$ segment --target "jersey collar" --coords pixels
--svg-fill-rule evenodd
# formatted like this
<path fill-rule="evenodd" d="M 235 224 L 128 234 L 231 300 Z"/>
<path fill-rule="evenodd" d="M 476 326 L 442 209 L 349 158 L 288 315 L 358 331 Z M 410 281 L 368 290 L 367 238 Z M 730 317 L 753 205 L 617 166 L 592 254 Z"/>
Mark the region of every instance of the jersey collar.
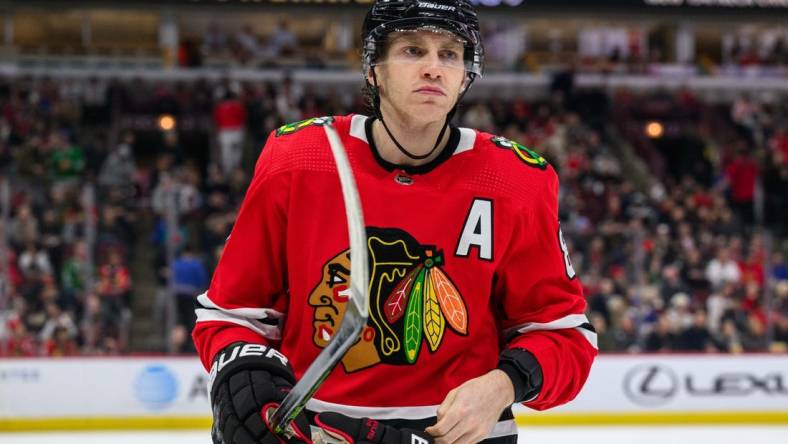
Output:
<path fill-rule="evenodd" d="M 372 128 L 373 122 L 377 119 L 374 117 L 368 117 L 364 123 L 365 137 L 375 160 L 381 167 L 390 172 L 396 170 L 402 170 L 409 174 L 425 174 L 431 171 L 451 157 L 457 149 L 461 134 L 458 128 L 450 125 L 449 128 L 450 132 L 447 144 L 441 152 L 436 158 L 425 164 L 414 166 L 399 165 L 387 161 L 381 157 L 374 140 L 372 136 Z"/>

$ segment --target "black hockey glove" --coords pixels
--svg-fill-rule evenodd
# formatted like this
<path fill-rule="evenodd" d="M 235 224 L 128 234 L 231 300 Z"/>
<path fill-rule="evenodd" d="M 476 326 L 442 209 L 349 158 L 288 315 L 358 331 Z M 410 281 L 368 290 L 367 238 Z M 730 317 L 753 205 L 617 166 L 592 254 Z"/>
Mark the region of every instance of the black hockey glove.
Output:
<path fill-rule="evenodd" d="M 266 412 L 278 407 L 295 382 L 295 378 L 286 357 L 273 348 L 262 345 L 238 342 L 230 345 L 217 354 L 211 369 L 211 383 L 210 387 L 213 416 L 212 438 L 214 444 L 269 444 L 311 442 L 311 435 L 308 420 L 304 414 L 299 415 L 288 430 L 287 437 L 276 436 L 270 429 Z"/>
<path fill-rule="evenodd" d="M 367 418 L 358 419 L 332 412 L 325 412 L 315 415 L 314 424 L 320 428 L 320 440 L 316 439 L 315 444 L 319 441 L 327 443 L 366 444 L 433 444 L 433 438 L 425 432 L 411 429 L 400 429 L 383 424 L 375 420 Z"/>

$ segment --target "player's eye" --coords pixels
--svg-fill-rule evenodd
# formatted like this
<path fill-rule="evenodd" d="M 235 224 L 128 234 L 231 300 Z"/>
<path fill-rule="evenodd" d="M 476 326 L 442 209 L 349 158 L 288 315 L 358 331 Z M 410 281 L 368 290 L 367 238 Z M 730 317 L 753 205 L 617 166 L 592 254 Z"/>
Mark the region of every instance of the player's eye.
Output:
<path fill-rule="evenodd" d="M 441 59 L 454 62 L 455 61 L 459 60 L 460 56 L 459 53 L 453 50 L 442 50 L 439 55 L 440 55 Z"/>
<path fill-rule="evenodd" d="M 349 270 L 342 266 L 337 264 L 330 264 L 328 270 L 328 279 L 326 283 L 330 289 L 337 285 L 347 284 L 347 280 L 346 276 L 349 276 Z"/>
<path fill-rule="evenodd" d="M 424 50 L 423 49 L 416 46 L 407 46 L 403 48 L 403 53 L 408 56 L 416 57 L 420 57 L 424 54 Z"/>

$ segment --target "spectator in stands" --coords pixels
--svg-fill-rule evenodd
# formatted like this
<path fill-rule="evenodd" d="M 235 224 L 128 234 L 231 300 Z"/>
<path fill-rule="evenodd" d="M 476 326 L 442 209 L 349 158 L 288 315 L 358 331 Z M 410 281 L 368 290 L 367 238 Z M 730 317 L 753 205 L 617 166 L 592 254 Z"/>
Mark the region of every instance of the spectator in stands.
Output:
<path fill-rule="evenodd" d="M 221 165 L 224 174 L 229 175 L 240 166 L 244 149 L 244 139 L 247 115 L 245 107 L 235 94 L 227 90 L 223 95 L 223 99 L 216 103 L 213 112 L 213 118 L 219 144 L 219 157 L 215 163 Z"/>
<path fill-rule="evenodd" d="M 17 209 L 16 215 L 11 221 L 9 225 L 9 239 L 13 245 L 20 246 L 38 241 L 39 237 L 39 224 L 37 219 L 33 213 L 31 207 L 27 204 L 22 204 Z"/>
<path fill-rule="evenodd" d="M 783 281 L 788 282 L 788 264 L 785 260 L 785 255 L 779 250 L 774 252 L 772 256 L 771 267 L 771 278 L 777 281 Z"/>
<path fill-rule="evenodd" d="M 742 148 L 737 151 L 736 157 L 725 167 L 725 178 L 730 190 L 730 200 L 739 220 L 743 225 L 745 229 L 752 226 L 755 221 L 754 212 L 754 202 L 756 185 L 760 174 L 759 167 L 751 155 L 750 150 Z"/>
<path fill-rule="evenodd" d="M 76 337 L 78 330 L 70 314 L 64 312 L 56 302 L 48 302 L 45 307 L 47 318 L 39 334 L 39 339 L 43 345 L 50 341 L 61 341 L 56 336 L 58 333 L 58 329 L 62 329 L 65 333 L 67 338 L 72 340 Z M 49 348 L 47 345 L 45 348 Z"/>
<path fill-rule="evenodd" d="M 31 357 L 36 355 L 36 346 L 34 338 L 28 334 L 25 324 L 19 319 L 13 319 L 8 322 L 8 330 L 10 334 L 3 347 L 7 356 L 18 357 Z"/>
<path fill-rule="evenodd" d="M 784 314 L 779 314 L 775 322 L 775 329 L 774 338 L 769 348 L 774 353 L 784 353 L 788 352 L 788 315 Z"/>
<path fill-rule="evenodd" d="M 709 287 L 709 282 L 706 277 L 705 272 L 705 266 L 699 248 L 690 248 L 684 257 L 682 268 L 682 280 L 687 283 L 688 288 L 693 297 L 704 297 L 708 295 Z"/>
<path fill-rule="evenodd" d="M 84 241 L 79 241 L 71 246 L 65 260 L 62 265 L 60 273 L 60 280 L 62 292 L 62 305 L 66 308 L 74 308 L 78 300 L 82 299 L 83 293 L 86 289 L 86 276 L 91 271 L 87 262 L 88 248 Z"/>
<path fill-rule="evenodd" d="M 760 113 L 760 106 L 752 100 L 748 95 L 743 95 L 736 99 L 731 109 L 731 119 L 738 127 L 742 135 L 746 136 L 749 141 L 757 141 L 760 125 L 759 119 Z"/>
<path fill-rule="evenodd" d="M 606 352 L 615 351 L 616 349 L 615 339 L 611 331 L 608 330 L 608 325 L 605 319 L 601 314 L 595 312 L 590 314 L 590 320 L 596 331 L 598 348 L 600 352 Z"/>
<path fill-rule="evenodd" d="M 746 325 L 743 333 L 741 337 L 741 345 L 744 351 L 751 352 L 755 352 L 764 351 L 766 348 L 765 326 L 761 317 L 754 313 L 750 313 L 746 318 Z"/>
<path fill-rule="evenodd" d="M 664 304 L 667 305 L 672 302 L 673 298 L 678 294 L 684 295 L 686 297 L 688 290 L 686 286 L 681 280 L 679 268 L 675 265 L 670 264 L 664 267 L 662 271 L 662 282 L 660 290 L 660 295 Z"/>
<path fill-rule="evenodd" d="M 194 317 L 194 295 L 204 292 L 207 288 L 209 281 L 209 276 L 204 264 L 191 246 L 187 243 L 185 248 L 171 266 L 173 283 L 173 288 L 176 300 L 178 317 L 178 324 L 186 327 L 187 331 L 191 332 L 194 327 L 196 321 Z"/>
<path fill-rule="evenodd" d="M 25 278 L 29 279 L 40 274 L 43 275 L 51 275 L 53 271 L 53 268 L 48 254 L 35 242 L 28 242 L 25 248 L 19 256 L 18 262 L 19 268 Z"/>
<path fill-rule="evenodd" d="M 670 318 L 660 316 L 655 327 L 645 338 L 644 350 L 648 352 L 667 352 L 674 349 L 676 343 L 675 326 L 671 324 Z"/>
<path fill-rule="evenodd" d="M 779 157 L 774 157 L 777 161 L 776 165 L 784 165 L 788 166 L 788 129 L 783 126 L 778 124 L 769 140 L 768 144 L 770 151 L 774 154 L 779 154 Z"/>
<path fill-rule="evenodd" d="M 730 256 L 730 250 L 725 247 L 720 247 L 715 258 L 711 260 L 706 268 L 706 278 L 711 284 L 713 289 L 720 289 L 725 283 L 738 283 L 741 278 L 741 272 L 738 265 Z"/>
<path fill-rule="evenodd" d="M 741 336 L 737 328 L 735 322 L 731 319 L 726 319 L 722 324 L 721 330 L 717 340 L 718 346 L 721 350 L 731 353 L 739 353 L 743 351 L 743 347 L 741 341 Z"/>
<path fill-rule="evenodd" d="M 788 143 L 787 141 L 781 150 L 774 150 L 769 154 L 770 160 L 766 165 L 764 169 L 762 181 L 764 196 L 764 200 L 765 222 L 775 228 L 776 234 L 782 236 L 788 236 L 788 218 L 785 217 L 785 212 L 788 207 L 788 195 L 785 191 L 788 187 L 788 153 L 783 152 L 788 150 Z"/>
<path fill-rule="evenodd" d="M 51 147 L 50 169 L 52 177 L 56 182 L 72 184 L 78 179 L 84 170 L 85 166 L 85 159 L 84 154 L 81 148 L 75 144 L 69 142 L 67 135 L 62 132 L 57 131 L 52 134 Z"/>
<path fill-rule="evenodd" d="M 79 324 L 79 329 L 82 339 L 84 352 L 90 354 L 97 353 L 102 340 L 102 336 L 104 333 L 104 317 L 102 313 L 102 303 L 98 296 L 94 293 L 88 293 L 85 298 L 84 311 Z"/>
<path fill-rule="evenodd" d="M 202 50 L 207 54 L 216 54 L 224 52 L 228 47 L 228 39 L 226 34 L 219 26 L 217 22 L 212 21 L 208 26 L 202 37 Z"/>
<path fill-rule="evenodd" d="M 261 49 L 258 37 L 255 33 L 251 25 L 246 24 L 235 34 L 235 41 L 237 44 L 237 59 L 243 64 L 249 63 L 257 58 L 260 53 Z"/>
<path fill-rule="evenodd" d="M 765 323 L 766 319 L 766 314 L 763 309 L 762 304 L 762 288 L 755 282 L 750 282 L 745 285 L 743 299 L 741 300 L 740 307 L 744 312 L 753 314 L 759 317 L 760 321 Z"/>
<path fill-rule="evenodd" d="M 735 303 L 733 299 L 733 294 L 736 288 L 734 284 L 729 283 L 717 292 L 711 294 L 706 301 L 706 310 L 709 329 L 713 332 L 717 332 L 721 331 L 722 323 L 726 314 L 735 307 Z"/>
<path fill-rule="evenodd" d="M 689 296 L 685 293 L 677 293 L 671 297 L 669 306 L 662 315 L 662 317 L 667 319 L 677 332 L 680 332 L 690 327 L 693 323 L 693 316 L 690 305 L 691 303 Z"/>
<path fill-rule="evenodd" d="M 762 250 L 751 248 L 751 249 L 745 260 L 741 260 L 738 264 L 741 272 L 741 282 L 745 284 L 753 282 L 760 286 L 765 285 L 765 273 L 763 266 L 765 258 Z"/>
<path fill-rule="evenodd" d="M 484 102 L 478 102 L 468 107 L 468 108 L 463 115 L 463 119 L 462 121 L 464 126 L 472 128 L 477 128 L 482 131 L 490 132 L 494 131 L 494 126 L 493 117 L 489 109 Z"/>
<path fill-rule="evenodd" d="M 274 60 L 282 56 L 287 57 L 291 56 L 295 54 L 299 46 L 297 36 L 290 30 L 290 26 L 287 20 L 281 19 L 278 23 L 276 29 L 269 38 L 265 49 L 267 57 Z"/>
<path fill-rule="evenodd" d="M 98 279 L 96 290 L 98 296 L 101 303 L 101 311 L 104 324 L 110 324 L 114 325 L 119 324 L 125 307 L 127 307 L 130 299 L 131 281 L 131 277 L 129 271 L 123 263 L 121 255 L 116 250 L 111 250 L 105 263 L 98 268 Z"/>
<path fill-rule="evenodd" d="M 135 136 L 131 131 L 123 133 L 121 142 L 107 156 L 101 166 L 98 178 L 98 184 L 105 188 L 108 196 L 114 201 L 120 201 L 134 196 L 135 179 L 137 168 L 133 152 L 133 147 L 135 140 Z"/>
<path fill-rule="evenodd" d="M 275 97 L 275 109 L 281 123 L 292 122 L 297 121 L 302 119 L 302 114 L 299 105 L 298 105 L 303 95 L 302 88 L 295 84 L 290 76 L 287 76 L 283 79 L 281 87 L 276 90 Z"/>
<path fill-rule="evenodd" d="M 694 315 L 692 324 L 681 331 L 677 338 L 676 349 L 682 351 L 707 352 L 716 351 L 712 338 L 707 325 L 706 313 L 702 310 L 698 310 Z"/>
<path fill-rule="evenodd" d="M 638 335 L 635 323 L 631 316 L 625 314 L 619 320 L 618 325 L 613 328 L 611 333 L 614 339 L 614 350 L 633 353 L 638 352 L 640 348 L 638 344 Z"/>
<path fill-rule="evenodd" d="M 50 338 L 44 342 L 43 355 L 50 357 L 74 356 L 79 354 L 79 349 L 73 334 L 65 326 L 56 326 Z"/>
<path fill-rule="evenodd" d="M 108 100 L 108 85 L 106 81 L 97 77 L 92 77 L 83 85 L 82 92 L 82 120 L 80 124 L 88 126 L 100 125 L 110 122 L 110 112 Z"/>

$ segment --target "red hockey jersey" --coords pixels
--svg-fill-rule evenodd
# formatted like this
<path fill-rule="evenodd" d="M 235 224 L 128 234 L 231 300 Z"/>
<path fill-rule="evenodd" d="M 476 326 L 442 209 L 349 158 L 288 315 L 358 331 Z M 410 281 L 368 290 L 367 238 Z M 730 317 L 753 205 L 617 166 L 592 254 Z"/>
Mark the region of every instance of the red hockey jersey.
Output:
<path fill-rule="evenodd" d="M 415 419 L 432 417 L 449 390 L 496 367 L 502 347 L 524 347 L 538 359 L 545 377 L 540 394 L 525 404 L 540 411 L 572 400 L 583 386 L 596 353 L 596 337 L 584 314 L 586 305 L 560 230 L 557 208 L 558 179 L 554 171 L 540 155 L 510 140 L 466 128 L 453 128 L 446 148 L 434 162 L 405 170 L 383 160 L 369 143 L 372 119 L 359 115 L 318 118 L 284 126 L 270 136 L 255 167 L 255 174 L 208 290 L 198 297 L 197 322 L 193 336 L 203 363 L 208 370 L 216 352 L 239 340 L 272 345 L 288 357 L 299 378 L 338 328 L 347 303 L 350 264 L 348 234 L 340 185 L 323 125 L 334 124 L 346 148 L 360 193 L 367 230 L 370 267 L 370 319 L 361 336 L 306 407 L 312 410 L 337 412 L 380 419 Z"/>

